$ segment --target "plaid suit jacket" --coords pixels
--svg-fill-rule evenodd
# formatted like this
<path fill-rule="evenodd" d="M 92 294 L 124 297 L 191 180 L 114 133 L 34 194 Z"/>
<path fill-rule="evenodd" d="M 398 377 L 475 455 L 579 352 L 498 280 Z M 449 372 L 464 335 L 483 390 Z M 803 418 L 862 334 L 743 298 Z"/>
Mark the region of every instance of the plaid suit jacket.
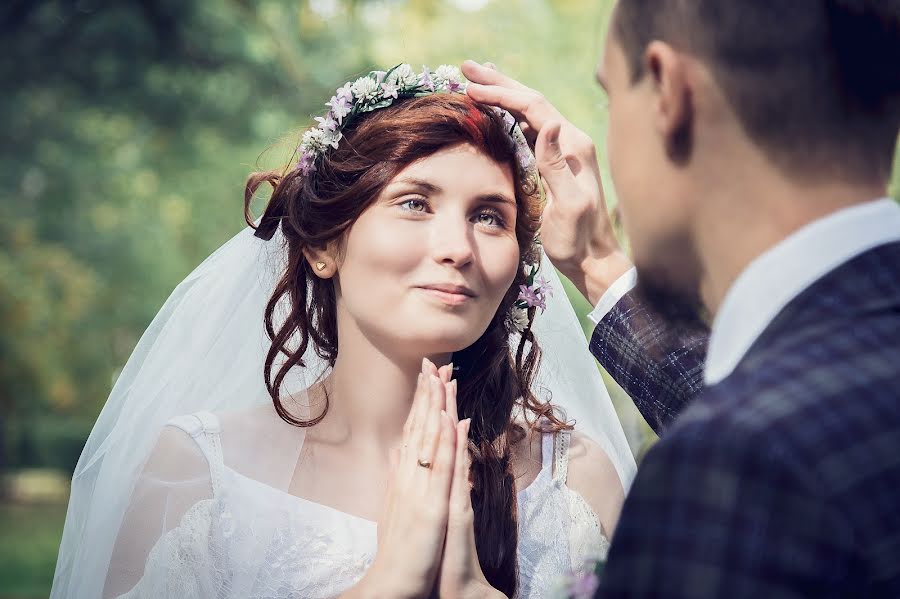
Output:
<path fill-rule="evenodd" d="M 703 341 L 695 336 L 691 348 L 665 348 L 665 341 L 678 341 L 678 336 L 639 328 L 660 323 L 645 319 L 627 323 L 621 310 L 599 326 L 592 347 L 630 391 L 640 392 L 634 401 L 656 426 L 666 426 L 679 411 L 684 411 L 646 456 L 624 506 L 598 596 L 767 598 L 772 597 L 900 597 L 900 242 L 872 249 L 829 273 L 798 296 L 773 321 L 728 378 L 697 393 Z M 641 381 L 642 346 L 648 344 L 660 361 L 649 368 L 649 380 Z M 604 339 L 625 341 L 613 360 L 614 347 L 598 348 Z M 633 302 L 622 305 L 641 319 L 642 312 Z"/>

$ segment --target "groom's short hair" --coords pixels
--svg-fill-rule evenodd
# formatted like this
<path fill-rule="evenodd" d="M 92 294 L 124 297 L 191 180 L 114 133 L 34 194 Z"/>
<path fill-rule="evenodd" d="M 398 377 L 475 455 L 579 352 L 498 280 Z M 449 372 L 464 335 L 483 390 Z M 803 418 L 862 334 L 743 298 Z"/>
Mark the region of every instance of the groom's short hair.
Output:
<path fill-rule="evenodd" d="M 661 40 L 708 63 L 717 81 L 751 139 L 783 166 L 813 174 L 827 168 L 848 178 L 887 181 L 900 122 L 900 0 L 618 0 L 612 31 L 623 48 L 633 82 L 644 77 L 644 52 L 650 41 Z"/>

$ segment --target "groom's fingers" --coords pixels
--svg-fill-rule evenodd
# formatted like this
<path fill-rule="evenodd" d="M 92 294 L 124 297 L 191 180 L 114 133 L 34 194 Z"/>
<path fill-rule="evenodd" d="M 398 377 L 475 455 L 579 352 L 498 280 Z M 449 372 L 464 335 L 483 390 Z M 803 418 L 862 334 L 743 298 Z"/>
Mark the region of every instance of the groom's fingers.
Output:
<path fill-rule="evenodd" d="M 462 66 L 463 73 L 470 82 L 467 88 L 467 94 L 478 102 L 498 106 L 510 112 L 520 121 L 525 121 L 534 132 L 533 139 L 548 120 L 562 120 L 560 113 L 538 92 L 505 75 L 493 66 L 489 67 L 467 59 Z"/>
<path fill-rule="evenodd" d="M 559 139 L 562 126 L 560 122 L 551 122 L 538 134 L 535 150 L 538 169 L 544 182 L 549 189 L 551 195 L 556 198 L 565 197 L 578 197 L 581 193 L 575 175 L 570 167 L 567 159 L 562 150 Z"/>
<path fill-rule="evenodd" d="M 512 78 L 505 75 L 492 63 L 488 62 L 483 65 L 471 60 L 467 60 L 462 64 L 461 69 L 466 78 L 473 83 L 484 85 L 494 85 L 523 90 L 530 90 L 526 86 Z"/>
<path fill-rule="evenodd" d="M 523 121 L 532 129 L 538 132 L 549 122 L 564 120 L 561 115 L 540 93 L 526 89 L 517 89 L 496 85 L 485 85 L 474 83 L 470 83 L 467 88 L 467 94 L 476 101 L 481 103 L 500 107 L 508 111 L 519 121 Z"/>

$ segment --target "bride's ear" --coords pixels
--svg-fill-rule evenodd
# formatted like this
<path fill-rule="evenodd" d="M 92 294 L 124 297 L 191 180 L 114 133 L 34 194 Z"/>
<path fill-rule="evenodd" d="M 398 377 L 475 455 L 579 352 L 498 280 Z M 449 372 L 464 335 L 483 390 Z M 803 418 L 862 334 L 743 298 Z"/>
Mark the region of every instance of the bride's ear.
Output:
<path fill-rule="evenodd" d="M 318 278 L 327 279 L 333 277 L 337 271 L 337 266 L 334 257 L 325 249 L 304 248 L 303 253 L 305 258 L 309 264 L 312 270 Z"/>

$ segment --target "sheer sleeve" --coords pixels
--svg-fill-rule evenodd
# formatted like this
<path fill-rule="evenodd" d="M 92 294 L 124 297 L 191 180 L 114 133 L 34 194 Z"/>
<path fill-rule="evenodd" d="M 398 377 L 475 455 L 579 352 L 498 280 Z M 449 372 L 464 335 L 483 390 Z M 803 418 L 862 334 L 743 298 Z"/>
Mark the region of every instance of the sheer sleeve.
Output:
<path fill-rule="evenodd" d="M 208 443 L 198 422 L 177 419 L 164 428 L 137 481 L 114 546 L 104 590 L 104 597 L 216 597 L 216 552 L 213 547 L 213 518 L 215 499 L 215 465 L 211 468 Z"/>

